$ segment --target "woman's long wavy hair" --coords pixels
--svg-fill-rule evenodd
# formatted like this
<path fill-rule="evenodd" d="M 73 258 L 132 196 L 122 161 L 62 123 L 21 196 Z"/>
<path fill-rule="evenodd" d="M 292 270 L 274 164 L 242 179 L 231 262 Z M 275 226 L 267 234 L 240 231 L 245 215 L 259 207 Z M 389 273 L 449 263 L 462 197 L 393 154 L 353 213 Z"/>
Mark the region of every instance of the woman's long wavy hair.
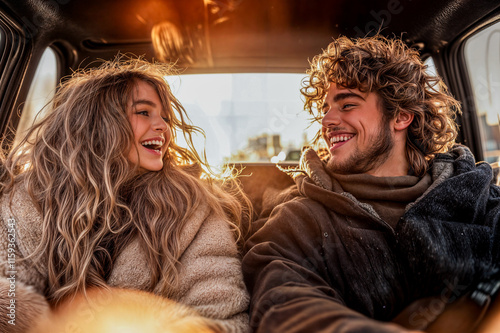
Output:
<path fill-rule="evenodd" d="M 146 252 L 152 273 L 151 290 L 159 283 L 162 294 L 167 296 L 177 282 L 177 271 L 180 248 L 179 240 L 183 227 L 195 211 L 207 203 L 212 212 L 227 220 L 237 232 L 246 207 L 240 203 L 243 198 L 228 194 L 228 185 L 223 189 L 212 173 L 204 171 L 199 165 L 208 166 L 206 159 L 199 156 L 192 144 L 192 134 L 202 130 L 190 124 L 185 111 L 166 83 L 165 76 L 173 74 L 171 66 L 157 63 L 153 64 L 140 59 L 125 59 L 121 57 L 97 68 L 78 72 L 61 84 L 53 100 L 53 110 L 42 120 L 31 128 L 20 144 L 13 148 L 3 161 L 1 193 L 8 193 L 19 186 L 27 190 L 43 217 L 42 241 L 32 257 L 36 259 L 46 258 L 48 267 L 48 283 L 47 298 L 55 304 L 67 296 L 93 286 L 105 287 L 117 254 L 138 235 Z M 127 159 L 130 149 L 135 149 L 133 131 L 127 116 L 127 105 L 138 80 L 146 82 L 155 88 L 165 109 L 169 114 L 172 138 L 164 159 L 164 168 L 157 172 L 140 172 Z M 182 133 L 188 144 L 187 149 L 176 145 L 176 133 Z M 229 187 L 240 195 L 237 185 Z"/>
<path fill-rule="evenodd" d="M 375 92 L 380 98 L 385 120 L 393 119 L 403 110 L 414 115 L 414 119 L 408 128 L 406 157 L 414 173 L 419 176 L 425 174 L 433 157 L 438 153 L 446 152 L 455 142 L 457 131 L 455 120 L 456 113 L 460 111 L 460 105 L 448 92 L 444 83 L 439 77 L 429 74 L 421 60 L 417 51 L 409 47 L 399 39 L 390 39 L 380 36 L 352 39 L 341 37 L 333 41 L 323 53 L 313 58 L 307 77 L 303 81 L 301 92 L 305 98 L 305 110 L 315 117 L 313 121 L 321 121 L 322 116 L 321 108 L 330 84 L 335 84 L 352 89 L 358 89 L 365 92 Z M 314 142 L 317 144 L 321 136 L 321 130 L 316 136 Z"/>

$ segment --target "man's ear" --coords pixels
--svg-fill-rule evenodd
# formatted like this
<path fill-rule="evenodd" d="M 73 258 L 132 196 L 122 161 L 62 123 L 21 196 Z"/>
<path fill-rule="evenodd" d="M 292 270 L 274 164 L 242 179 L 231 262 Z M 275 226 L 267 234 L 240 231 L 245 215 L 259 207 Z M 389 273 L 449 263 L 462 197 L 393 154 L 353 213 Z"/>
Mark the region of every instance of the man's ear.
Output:
<path fill-rule="evenodd" d="M 395 120 L 394 125 L 394 129 L 397 130 L 403 130 L 407 128 L 412 122 L 414 118 L 413 114 L 403 110 L 401 110 L 398 114 Z"/>

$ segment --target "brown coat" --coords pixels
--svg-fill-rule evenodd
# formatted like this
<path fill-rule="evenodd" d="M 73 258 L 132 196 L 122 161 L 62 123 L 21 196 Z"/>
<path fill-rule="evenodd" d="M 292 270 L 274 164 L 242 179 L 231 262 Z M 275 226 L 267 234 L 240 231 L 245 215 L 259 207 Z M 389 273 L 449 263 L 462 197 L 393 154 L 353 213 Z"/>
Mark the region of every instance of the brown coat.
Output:
<path fill-rule="evenodd" d="M 408 332 L 402 327 L 390 322 L 410 304 L 417 300 L 435 296 L 439 306 L 451 301 L 481 281 L 497 281 L 500 273 L 500 188 L 491 184 L 493 174 L 490 165 L 476 162 L 467 147 L 457 145 L 446 154 L 439 154 L 434 158 L 430 175 L 417 180 L 410 185 L 411 176 L 393 177 L 377 177 L 366 175 L 335 175 L 327 170 L 313 150 L 304 152 L 303 168 L 308 174 L 296 176 L 296 187 L 291 190 L 286 202 L 275 207 L 270 216 L 248 241 L 245 247 L 248 251 L 243 260 L 243 272 L 252 297 L 250 309 L 251 326 L 258 332 L 268 333 L 329 332 Z M 431 308 L 423 306 L 410 315 L 409 324 L 421 327 L 428 322 Z M 384 220 L 382 203 L 386 207 L 394 207 L 397 214 L 402 203 L 406 205 L 404 213 L 395 225 Z M 385 181 L 387 189 L 373 192 L 371 198 L 366 191 Z M 346 184 L 346 177 L 357 180 L 364 178 L 366 183 Z M 431 177 L 432 183 L 427 183 L 427 177 Z"/>
<path fill-rule="evenodd" d="M 232 233 L 227 222 L 213 215 L 208 206 L 203 206 L 194 215 L 182 231 L 180 243 L 182 247 L 180 259 L 179 280 L 180 284 L 173 294 L 171 299 L 190 306 L 199 312 L 202 316 L 212 319 L 223 326 L 229 332 L 248 332 L 248 318 L 246 313 L 249 297 L 243 282 L 240 261 Z M 10 208 L 8 195 L 0 199 L 1 216 L 0 231 L 0 262 L 8 258 L 9 246 L 16 249 L 16 256 L 13 268 L 3 262 L 0 272 L 0 309 L 5 309 L 10 305 L 11 299 L 15 299 L 15 326 L 8 323 L 13 317 L 5 317 L 9 313 L 4 310 L 0 313 L 0 332 L 24 332 L 40 314 L 44 314 L 49 309 L 43 293 L 48 282 L 47 270 L 43 262 L 36 265 L 30 260 L 19 260 L 25 256 L 33 252 L 41 240 L 42 226 L 41 217 L 26 193 L 18 191 L 14 197 Z M 146 265 L 146 255 L 136 240 L 128 245 L 118 257 L 108 282 L 109 286 L 142 290 L 147 290 L 151 276 Z M 11 275 L 16 281 L 15 296 L 9 297 L 10 281 L 8 279 Z"/>

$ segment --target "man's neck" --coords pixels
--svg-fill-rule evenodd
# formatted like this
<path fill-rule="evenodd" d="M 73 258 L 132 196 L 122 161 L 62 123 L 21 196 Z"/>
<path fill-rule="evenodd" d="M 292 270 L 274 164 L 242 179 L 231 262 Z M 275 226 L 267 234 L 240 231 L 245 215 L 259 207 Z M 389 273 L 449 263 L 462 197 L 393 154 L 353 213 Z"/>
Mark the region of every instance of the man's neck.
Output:
<path fill-rule="evenodd" d="M 395 177 L 404 176 L 408 175 L 409 169 L 409 164 L 405 156 L 398 155 L 398 159 L 393 153 L 389 158 L 385 160 L 383 164 L 380 165 L 373 168 L 365 173 L 377 177 Z"/>
<path fill-rule="evenodd" d="M 395 144 L 392 150 L 385 160 L 380 164 L 366 172 L 367 174 L 378 177 L 393 177 L 404 176 L 408 175 L 409 169 L 409 163 L 406 156 L 406 143 L 401 139 L 395 141 Z"/>

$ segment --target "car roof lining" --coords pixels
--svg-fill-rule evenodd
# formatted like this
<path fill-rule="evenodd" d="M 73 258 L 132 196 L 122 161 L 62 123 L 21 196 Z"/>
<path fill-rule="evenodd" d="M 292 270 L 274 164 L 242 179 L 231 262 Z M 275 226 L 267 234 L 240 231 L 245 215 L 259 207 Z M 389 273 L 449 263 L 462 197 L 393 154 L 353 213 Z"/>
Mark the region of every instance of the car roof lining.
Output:
<path fill-rule="evenodd" d="M 64 0 L 3 0 L 3 4 L 16 14 L 28 38 L 47 43 L 62 40 L 76 50 L 78 65 L 86 65 L 97 58 L 111 57 L 119 51 L 143 55 L 149 60 L 155 57 L 151 34 L 153 27 L 165 26 L 162 32 L 170 38 L 169 61 L 175 61 L 184 73 L 257 72 L 304 72 L 310 59 L 321 51 L 335 36 L 359 37 L 379 31 L 383 35 L 400 36 L 409 43 L 419 46 L 423 53 L 435 53 L 491 12 L 500 12 L 500 3 L 484 0 L 423 0 L 419 1 L 403 0 L 292 0 L 148 0 L 139 2 L 134 0 L 109 1 L 95 0 L 78 1 Z"/>

